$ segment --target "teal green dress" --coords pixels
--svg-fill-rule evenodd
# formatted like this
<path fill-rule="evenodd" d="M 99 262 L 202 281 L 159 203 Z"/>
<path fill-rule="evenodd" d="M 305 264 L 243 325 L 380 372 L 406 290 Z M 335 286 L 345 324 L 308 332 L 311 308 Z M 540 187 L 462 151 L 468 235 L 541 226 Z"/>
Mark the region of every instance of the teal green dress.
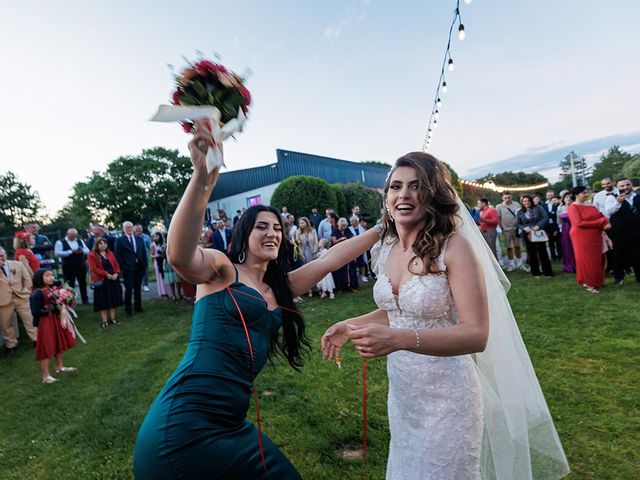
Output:
<path fill-rule="evenodd" d="M 278 447 L 263 434 L 262 439 L 267 468 L 265 473 L 260 454 L 257 428 L 246 419 L 252 391 L 251 361 L 245 332 L 236 306 L 227 289 L 202 297 L 195 305 L 189 342 L 184 357 L 153 403 L 139 431 L 134 450 L 134 473 L 137 480 L 196 479 L 272 479 L 285 480 L 302 478 Z M 256 376 L 266 363 L 271 341 L 277 334 L 282 322 L 280 307 L 271 312 L 259 293 L 236 280 L 230 287 L 247 323 L 254 354 L 254 366 Z"/>

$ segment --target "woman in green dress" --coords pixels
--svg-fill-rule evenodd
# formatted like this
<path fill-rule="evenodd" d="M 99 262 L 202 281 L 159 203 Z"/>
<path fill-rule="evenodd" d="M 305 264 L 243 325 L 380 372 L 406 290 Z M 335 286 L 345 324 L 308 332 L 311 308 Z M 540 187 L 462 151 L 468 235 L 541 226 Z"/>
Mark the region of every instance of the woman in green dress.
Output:
<path fill-rule="evenodd" d="M 139 431 L 134 454 L 134 471 L 136 479 L 250 479 L 259 478 L 284 480 L 301 478 L 298 472 L 279 449 L 246 418 L 255 377 L 272 354 L 284 356 L 293 368 L 300 368 L 309 343 L 305 335 L 304 321 L 292 299 L 306 292 L 322 278 L 368 249 L 377 241 L 379 232 L 374 229 L 333 248 L 323 257 L 287 274 L 287 242 L 283 242 L 281 217 L 277 209 L 265 206 L 254 206 L 247 210 L 234 229 L 229 253 L 197 247 L 204 213 L 219 172 L 207 173 L 205 156 L 197 146 L 201 141 L 210 146 L 214 145 L 207 123 L 197 122 L 195 136 L 189 145 L 194 172 L 173 218 L 169 232 L 167 256 L 176 271 L 187 280 L 198 284 L 189 343 L 183 359 L 154 401 Z"/>

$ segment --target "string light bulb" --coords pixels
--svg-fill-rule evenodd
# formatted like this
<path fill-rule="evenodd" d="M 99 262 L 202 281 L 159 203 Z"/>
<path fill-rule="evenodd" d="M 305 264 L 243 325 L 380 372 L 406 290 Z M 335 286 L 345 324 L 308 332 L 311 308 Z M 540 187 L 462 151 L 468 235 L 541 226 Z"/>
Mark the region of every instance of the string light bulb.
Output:
<path fill-rule="evenodd" d="M 458 36 L 459 40 L 464 40 L 464 39 L 466 35 L 465 29 L 463 24 L 460 24 L 458 30 Z"/>
<path fill-rule="evenodd" d="M 464 1 L 467 5 L 471 3 L 473 1 L 471 0 L 464 0 Z"/>
<path fill-rule="evenodd" d="M 442 102 L 440 95 L 445 94 L 448 90 L 447 83 L 445 79 L 445 72 L 453 71 L 455 67 L 452 57 L 452 53 L 451 49 L 452 45 L 452 35 L 456 26 L 458 27 L 458 36 L 459 40 L 464 40 L 466 33 L 462 19 L 460 9 L 461 0 L 456 0 L 455 5 L 455 9 L 453 13 L 453 17 L 448 30 L 448 40 L 442 61 L 438 83 L 436 90 L 435 101 L 433 102 L 428 124 L 428 130 L 423 145 L 423 149 L 428 149 L 431 144 L 433 132 L 438 126 L 438 120 Z M 464 0 L 468 5 L 472 0 Z"/>

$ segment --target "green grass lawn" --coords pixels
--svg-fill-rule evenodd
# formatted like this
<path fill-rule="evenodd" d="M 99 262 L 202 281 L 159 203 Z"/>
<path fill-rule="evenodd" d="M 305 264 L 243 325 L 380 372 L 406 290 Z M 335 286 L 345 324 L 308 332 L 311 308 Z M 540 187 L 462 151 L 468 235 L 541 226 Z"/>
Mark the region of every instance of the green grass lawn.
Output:
<path fill-rule="evenodd" d="M 90 307 L 81 307 L 79 327 L 89 343 L 73 349 L 66 354 L 66 364 L 80 368 L 76 374 L 67 374 L 57 384 L 41 385 L 32 347 L 22 343 L 16 356 L 0 359 L 0 384 L 3 392 L 0 407 L 0 479 L 126 479 L 132 476 L 132 452 L 137 430 L 151 402 L 180 360 L 185 349 L 190 325 L 191 307 L 159 300 L 147 302 L 144 314 L 103 331 Z M 570 479 L 636 479 L 640 477 L 640 285 L 628 280 L 622 287 L 606 286 L 598 296 L 579 289 L 572 275 L 560 275 L 552 279 L 535 280 L 527 273 L 513 273 L 510 300 L 572 468 Z M 296 373 L 281 361 L 265 368 L 258 381 L 263 428 L 308 479 L 360 479 L 361 466 L 361 360 L 350 346 L 344 350 L 342 370 L 320 358 L 319 337 L 332 322 L 372 310 L 371 287 L 366 287 L 356 294 L 342 294 L 334 301 L 316 299 L 305 301 L 303 308 L 315 348 L 302 373 Z M 368 479 L 384 479 L 388 437 L 386 418 L 386 379 L 385 360 L 368 361 L 369 403 Z"/>

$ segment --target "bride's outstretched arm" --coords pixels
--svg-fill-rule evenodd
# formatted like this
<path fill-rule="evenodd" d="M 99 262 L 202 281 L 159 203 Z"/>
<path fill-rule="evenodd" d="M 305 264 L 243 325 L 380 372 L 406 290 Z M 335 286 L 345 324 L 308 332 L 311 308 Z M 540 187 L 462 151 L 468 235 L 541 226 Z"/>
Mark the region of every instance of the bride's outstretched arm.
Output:
<path fill-rule="evenodd" d="M 318 259 L 308 263 L 288 274 L 289 280 L 294 297 L 303 294 L 316 285 L 316 283 L 329 273 L 337 270 L 344 265 L 353 260 L 373 246 L 379 238 L 379 228 L 372 228 L 362 234 L 335 245 L 329 249 L 325 255 Z"/>
<path fill-rule="evenodd" d="M 453 235 L 448 242 L 445 260 L 453 298 L 459 317 L 459 324 L 450 327 L 414 329 L 391 328 L 378 324 L 367 324 L 354 327 L 348 331 L 349 337 L 363 357 L 376 357 L 386 355 L 398 350 L 406 350 L 422 354 L 436 356 L 453 356 L 480 352 L 485 349 L 489 331 L 489 317 L 486 287 L 479 261 L 469 241 L 460 235 Z"/>
<path fill-rule="evenodd" d="M 369 313 L 356 317 L 347 319 L 339 322 L 327 329 L 321 340 L 321 346 L 324 358 L 334 358 L 339 355 L 340 350 L 343 345 L 349 338 L 349 329 L 355 326 L 370 324 L 375 324 L 388 325 L 389 323 L 387 312 L 381 309 L 377 309 Z"/>
<path fill-rule="evenodd" d="M 202 141 L 208 146 L 213 146 L 213 139 L 204 121 L 197 121 L 196 126 L 196 133 L 189 144 L 189 148 L 194 169 L 193 175 L 189 182 L 172 219 L 168 234 L 166 255 L 169 262 L 176 271 L 184 278 L 193 283 L 204 283 L 219 276 L 229 262 L 224 254 L 215 250 L 197 248 L 202 229 L 204 214 L 211 192 L 217 181 L 219 172 L 219 167 L 209 174 L 206 165 L 206 154 L 202 152 L 198 146 Z"/>

